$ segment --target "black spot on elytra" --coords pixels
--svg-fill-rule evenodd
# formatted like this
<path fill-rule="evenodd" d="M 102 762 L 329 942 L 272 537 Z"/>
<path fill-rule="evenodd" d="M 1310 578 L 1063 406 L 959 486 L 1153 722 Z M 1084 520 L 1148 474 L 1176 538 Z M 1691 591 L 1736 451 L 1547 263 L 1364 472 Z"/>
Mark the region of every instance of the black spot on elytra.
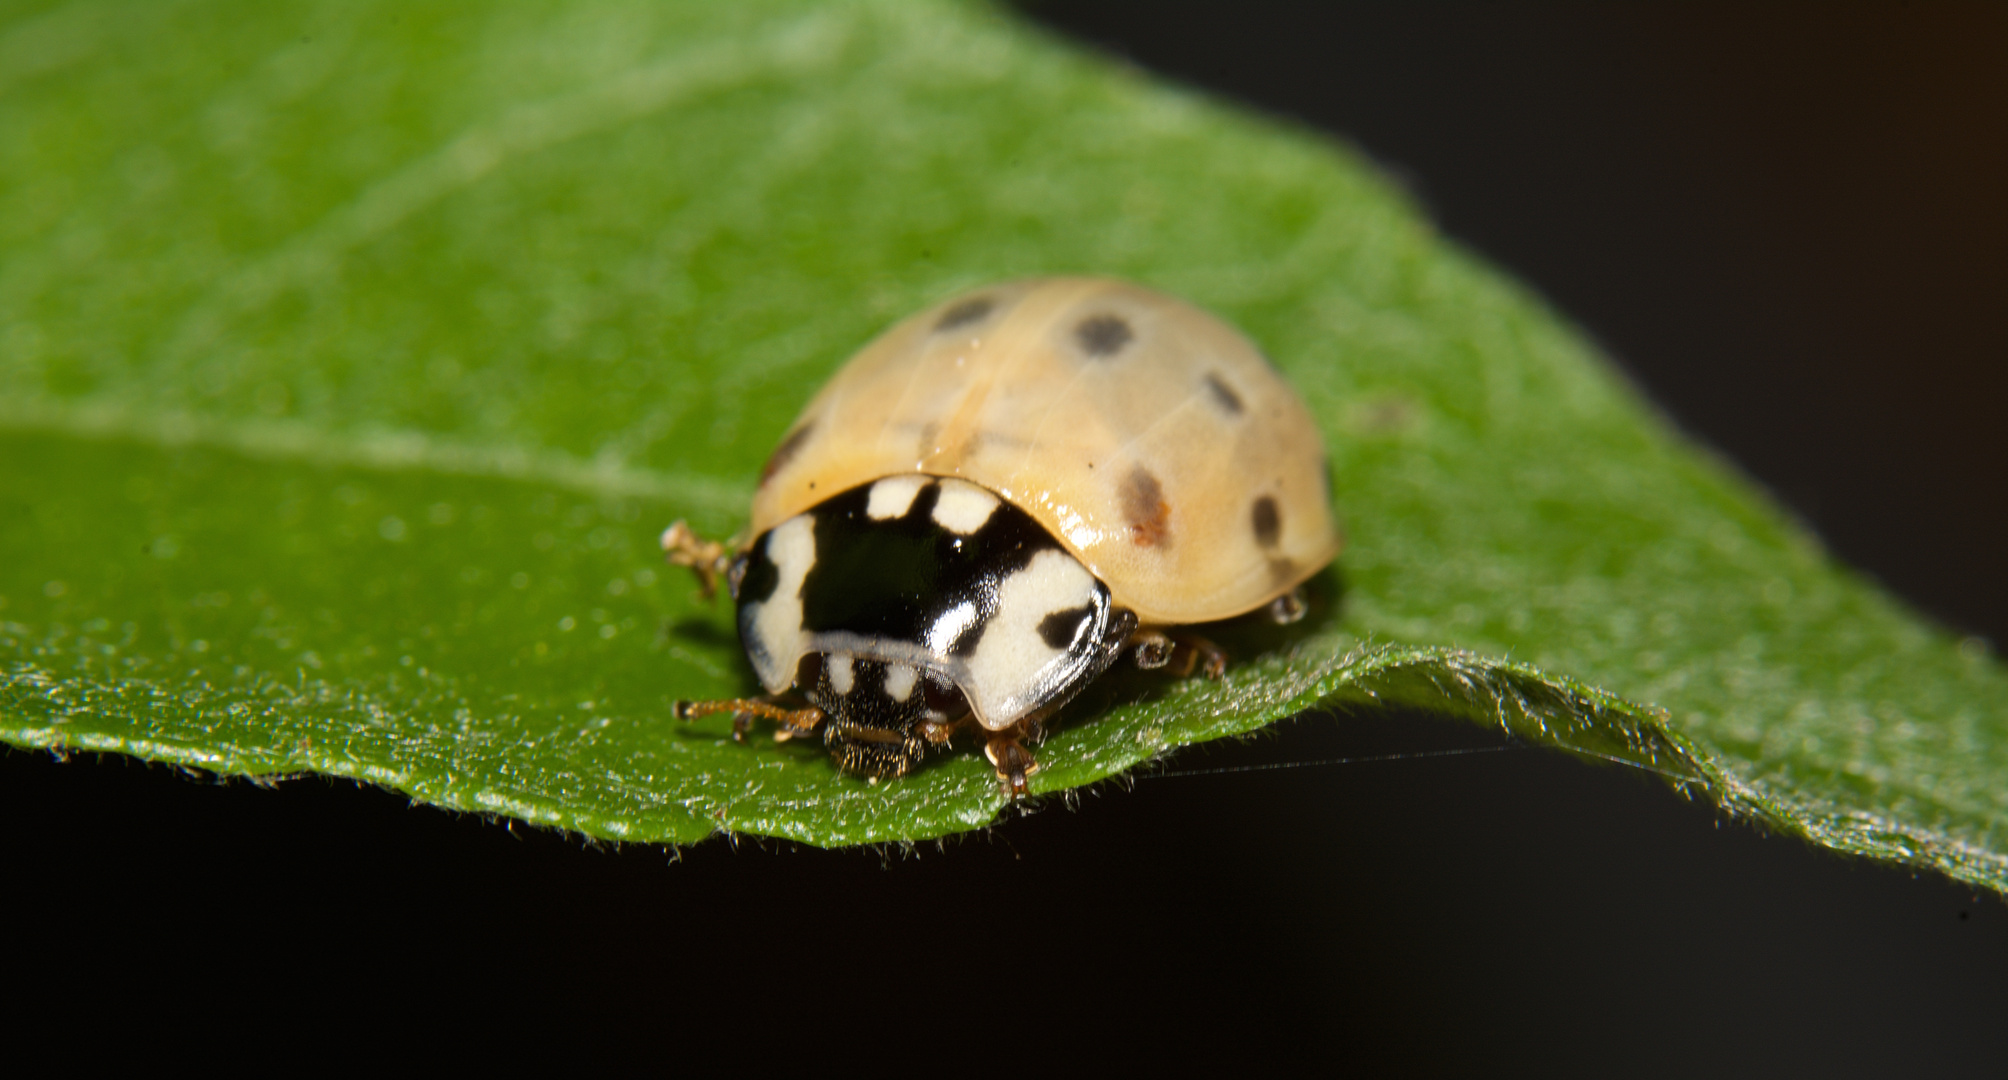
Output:
<path fill-rule="evenodd" d="M 789 464 L 809 438 L 815 428 L 812 420 L 787 435 L 774 451 L 764 466 L 760 474 L 758 483 L 763 486 L 775 475 Z"/>
<path fill-rule="evenodd" d="M 1164 500 L 1162 485 L 1150 471 L 1139 465 L 1132 468 L 1123 481 L 1119 495 L 1125 517 L 1130 523 L 1133 542 L 1141 546 L 1155 546 L 1167 542 L 1170 508 Z"/>
<path fill-rule="evenodd" d="M 1290 558 L 1278 556 L 1271 556 L 1268 560 L 1268 567 L 1273 582 L 1280 585 L 1294 581 L 1298 577 L 1297 564 Z"/>
<path fill-rule="evenodd" d="M 1081 348 L 1092 358 L 1105 358 L 1114 356 L 1134 339 L 1134 335 L 1128 323 L 1118 316 L 1105 314 L 1092 316 L 1082 320 L 1075 328 L 1075 337 Z"/>
<path fill-rule="evenodd" d="M 1211 398 L 1217 406 L 1230 416 L 1238 416 L 1245 410 L 1241 397 L 1215 373 L 1209 372 L 1204 378 L 1203 383 Z"/>
<path fill-rule="evenodd" d="M 1090 605 L 1050 613 L 1038 625 L 1037 630 L 1046 645 L 1054 650 L 1065 650 L 1072 645 L 1086 624 L 1094 616 L 1094 610 Z"/>
<path fill-rule="evenodd" d="M 994 310 L 995 301 L 988 297 L 972 297 L 958 302 L 945 311 L 936 323 L 934 329 L 936 333 L 960 328 L 983 320 Z"/>
<path fill-rule="evenodd" d="M 1251 510 L 1251 522 L 1256 539 L 1262 548 L 1271 548 L 1276 546 L 1280 539 L 1281 524 L 1279 507 L 1273 497 L 1265 495 L 1254 501 Z"/>

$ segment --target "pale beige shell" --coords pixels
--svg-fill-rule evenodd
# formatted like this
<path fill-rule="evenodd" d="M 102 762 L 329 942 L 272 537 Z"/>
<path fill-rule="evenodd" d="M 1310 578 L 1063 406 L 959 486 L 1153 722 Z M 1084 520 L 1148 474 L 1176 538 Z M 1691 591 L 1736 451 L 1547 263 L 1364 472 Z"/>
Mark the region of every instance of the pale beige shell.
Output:
<path fill-rule="evenodd" d="M 967 293 L 907 319 L 864 347 L 812 400 L 766 466 L 752 509 L 755 536 L 851 487 L 902 472 L 961 477 L 994 491 L 1048 528 L 1146 624 L 1175 625 L 1229 618 L 1263 606 L 1326 565 L 1339 551 L 1321 435 L 1300 399 L 1249 341 L 1222 321 L 1185 303 L 1133 284 L 1092 278 L 1050 278 L 999 284 Z"/>

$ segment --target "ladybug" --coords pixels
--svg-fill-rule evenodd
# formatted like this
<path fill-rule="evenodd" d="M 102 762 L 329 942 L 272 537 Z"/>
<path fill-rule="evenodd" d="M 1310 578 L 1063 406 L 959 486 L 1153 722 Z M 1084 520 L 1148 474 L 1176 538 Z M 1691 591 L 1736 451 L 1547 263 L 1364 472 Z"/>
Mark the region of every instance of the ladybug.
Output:
<path fill-rule="evenodd" d="M 676 703 L 680 719 L 730 711 L 738 739 L 757 716 L 779 721 L 778 739 L 821 732 L 840 769 L 874 778 L 903 776 L 959 728 L 977 728 L 1008 796 L 1024 795 L 1043 721 L 1122 657 L 1142 668 L 1220 675 L 1225 654 L 1203 639 L 1174 629 L 1262 611 L 1280 623 L 1302 617 L 1302 584 L 1340 551 L 1322 437 L 1304 404 L 1253 344 L 1219 319 L 1174 298 L 1123 281 L 1049 277 L 997 284 L 959 295 L 894 326 L 851 359 L 810 402 L 765 464 L 751 508 L 751 543 L 737 554 L 676 522 L 662 537 L 669 560 L 694 569 L 707 596 L 722 575 L 736 603 L 739 636 L 766 698 Z"/>

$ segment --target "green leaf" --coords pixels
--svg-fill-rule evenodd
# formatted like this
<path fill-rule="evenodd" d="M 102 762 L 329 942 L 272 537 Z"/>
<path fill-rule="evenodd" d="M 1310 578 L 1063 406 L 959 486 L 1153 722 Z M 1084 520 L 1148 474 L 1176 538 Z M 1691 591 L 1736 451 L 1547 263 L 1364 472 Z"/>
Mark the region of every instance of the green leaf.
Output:
<path fill-rule="evenodd" d="M 727 612 L 659 565 L 653 537 L 676 516 L 720 536 L 739 527 L 762 458 L 821 379 L 880 327 L 946 293 L 993 279 L 1064 271 L 1124 275 L 1193 299 L 1244 326 L 1289 373 L 1325 426 L 1351 542 L 1304 625 L 1222 629 L 1239 662 L 1220 684 L 1111 676 L 1085 695 L 1042 749 L 1035 790 L 1059 791 L 1300 710 L 1412 703 L 1465 715 L 1537 742 L 1659 770 L 1688 790 L 1812 840 L 2008 890 L 2008 674 L 1981 646 L 1936 631 L 1837 565 L 1732 471 L 1679 441 L 1570 329 L 1523 291 L 1436 237 L 1412 205 L 1346 148 L 1145 81 L 1025 31 L 989 9 L 950 3 L 253 4 L 12 4 L 0 18 L 0 614 L 0 737 L 18 746 L 117 751 L 231 774 L 338 773 L 432 801 L 627 840 L 688 842 L 726 828 L 831 845 L 933 837 L 990 823 L 1004 805 L 988 766 L 965 744 L 898 782 L 839 776 L 816 745 L 731 744 L 721 719 L 676 724 L 669 702 L 750 690 Z"/>

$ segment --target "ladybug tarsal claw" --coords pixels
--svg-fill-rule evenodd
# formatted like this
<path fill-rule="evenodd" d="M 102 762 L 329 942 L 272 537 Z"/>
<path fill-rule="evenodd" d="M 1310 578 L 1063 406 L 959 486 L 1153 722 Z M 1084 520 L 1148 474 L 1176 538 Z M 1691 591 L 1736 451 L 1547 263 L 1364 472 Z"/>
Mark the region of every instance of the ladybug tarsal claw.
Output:
<path fill-rule="evenodd" d="M 1028 793 L 1027 778 L 1038 771 L 1039 765 L 1031 752 L 1023 747 L 1016 734 L 999 734 L 986 743 L 985 754 L 993 765 L 1006 797 L 1013 800 L 1026 797 Z"/>
<path fill-rule="evenodd" d="M 679 519 L 663 532 L 660 541 L 666 560 L 672 564 L 689 568 L 698 580 L 700 594 L 707 603 L 716 597 L 718 580 L 728 574 L 732 559 L 732 552 L 729 544 L 700 539 L 684 520 Z"/>

